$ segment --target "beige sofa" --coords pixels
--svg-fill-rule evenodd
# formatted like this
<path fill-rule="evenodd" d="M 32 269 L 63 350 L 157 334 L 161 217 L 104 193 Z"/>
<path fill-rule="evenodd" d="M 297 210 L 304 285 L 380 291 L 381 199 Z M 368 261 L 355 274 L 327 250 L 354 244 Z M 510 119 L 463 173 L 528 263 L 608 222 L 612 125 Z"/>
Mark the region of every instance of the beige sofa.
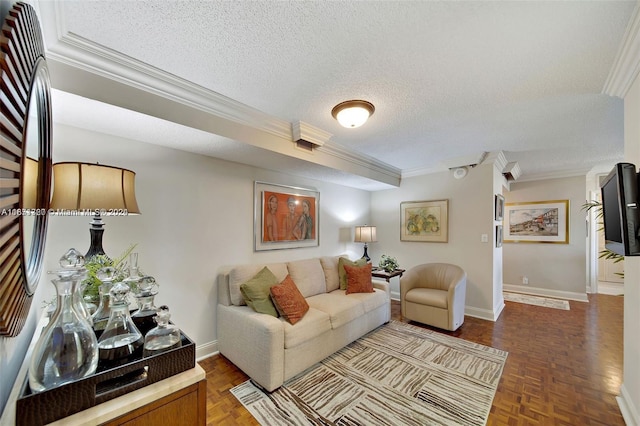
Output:
<path fill-rule="evenodd" d="M 287 380 L 372 330 L 390 321 L 390 296 L 388 284 L 383 281 L 373 281 L 374 293 L 345 294 L 345 290 L 339 290 L 338 257 L 323 257 L 283 263 L 246 265 L 234 267 L 218 276 L 217 334 L 219 351 L 258 384 L 268 391 L 278 388 Z M 255 312 L 245 304 L 239 286 L 257 273 L 266 265 L 281 282 L 289 274 L 311 308 L 300 321 L 292 325 L 283 319 Z"/>

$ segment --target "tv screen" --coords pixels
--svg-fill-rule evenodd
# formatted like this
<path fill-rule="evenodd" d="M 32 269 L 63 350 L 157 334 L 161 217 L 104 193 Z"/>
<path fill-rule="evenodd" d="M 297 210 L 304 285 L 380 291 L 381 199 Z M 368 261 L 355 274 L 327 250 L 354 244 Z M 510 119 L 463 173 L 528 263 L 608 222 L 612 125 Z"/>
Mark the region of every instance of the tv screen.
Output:
<path fill-rule="evenodd" d="M 609 250 L 623 256 L 633 256 L 640 255 L 640 242 L 638 238 L 638 233 L 640 224 L 638 210 L 638 175 L 635 165 L 628 163 L 618 163 L 604 180 L 601 186 L 603 219 L 605 239 L 605 247 Z"/>

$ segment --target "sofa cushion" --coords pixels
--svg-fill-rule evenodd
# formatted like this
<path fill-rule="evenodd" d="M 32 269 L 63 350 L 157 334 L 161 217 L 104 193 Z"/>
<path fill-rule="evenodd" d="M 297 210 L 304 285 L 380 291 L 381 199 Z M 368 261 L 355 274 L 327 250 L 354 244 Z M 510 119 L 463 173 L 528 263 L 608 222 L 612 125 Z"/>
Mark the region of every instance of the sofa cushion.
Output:
<path fill-rule="evenodd" d="M 361 302 L 365 312 L 366 313 L 374 310 L 381 306 L 389 303 L 389 297 L 386 291 L 381 289 L 376 288 L 373 293 L 356 293 L 350 294 L 346 297 L 357 300 Z M 331 293 L 337 293 L 346 294 L 346 291 L 342 290 L 338 290 Z"/>
<path fill-rule="evenodd" d="M 340 290 L 346 290 L 347 286 L 347 276 L 344 267 L 345 264 L 352 266 L 363 266 L 368 262 L 364 258 L 353 261 L 343 257 L 340 257 L 338 263 L 338 269 L 340 285 Z"/>
<path fill-rule="evenodd" d="M 326 313 L 330 319 L 332 328 L 336 329 L 348 323 L 361 316 L 365 313 L 364 307 L 360 299 L 345 296 L 345 291 L 336 290 L 335 292 L 321 294 L 308 298 L 307 301 L 310 307 Z"/>
<path fill-rule="evenodd" d="M 286 263 L 273 264 L 243 265 L 234 267 L 229 273 L 229 290 L 231 302 L 235 306 L 245 305 L 244 299 L 240 290 L 240 286 L 258 273 L 266 266 L 275 276 L 278 283 L 285 279 L 288 272 Z"/>
<path fill-rule="evenodd" d="M 326 285 L 326 292 L 330 292 L 340 288 L 339 275 L 338 270 L 338 266 L 339 256 L 329 256 L 325 257 L 321 257 L 320 261 L 324 272 Z"/>
<path fill-rule="evenodd" d="M 273 302 L 279 314 L 285 319 L 293 325 L 297 323 L 305 314 L 309 310 L 309 306 L 304 298 L 289 275 L 280 284 L 272 286 L 270 290 Z"/>
<path fill-rule="evenodd" d="M 347 286 L 346 293 L 347 295 L 355 293 L 373 293 L 372 275 L 371 277 L 372 265 L 367 263 L 365 266 L 351 266 L 347 264 L 343 264 L 347 275 Z"/>
<path fill-rule="evenodd" d="M 271 315 L 278 318 L 278 313 L 271 299 L 270 292 L 271 287 L 278 284 L 278 281 L 273 273 L 266 267 L 265 267 L 253 277 L 241 285 L 240 289 L 246 304 L 257 312 Z"/>
<path fill-rule="evenodd" d="M 294 347 L 313 339 L 326 332 L 331 330 L 331 322 L 328 314 L 318 310 L 310 308 L 303 318 L 293 326 L 293 325 L 281 319 L 284 330 L 284 345 L 285 349 Z"/>
<path fill-rule="evenodd" d="M 314 258 L 312 259 L 302 260 L 290 262 L 287 265 L 289 274 L 302 294 L 305 298 L 326 292 L 326 287 L 324 274 L 319 258 Z"/>
<path fill-rule="evenodd" d="M 405 295 L 405 301 L 408 302 L 447 309 L 448 302 L 447 301 L 448 292 L 444 290 L 421 288 L 415 288 L 408 291 Z"/>

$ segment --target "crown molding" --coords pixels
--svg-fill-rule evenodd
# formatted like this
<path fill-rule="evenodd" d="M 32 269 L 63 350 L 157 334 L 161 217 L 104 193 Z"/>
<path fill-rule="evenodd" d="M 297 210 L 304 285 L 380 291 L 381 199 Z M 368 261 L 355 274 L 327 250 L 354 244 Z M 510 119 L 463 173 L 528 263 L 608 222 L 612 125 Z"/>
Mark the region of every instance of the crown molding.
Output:
<path fill-rule="evenodd" d="M 238 124 L 249 129 L 262 131 L 277 137 L 284 142 L 293 140 L 294 124 L 270 115 L 196 84 L 86 39 L 68 31 L 64 19 L 64 1 L 40 1 L 38 10 L 44 30 L 47 59 L 137 89 Z M 299 129 L 314 141 L 323 142 L 314 150 L 342 160 L 333 165 L 321 164 L 328 167 L 396 186 L 400 185 L 400 170 L 375 159 L 328 142 L 332 135 L 318 128 L 299 122 Z M 283 147 L 273 146 L 271 150 L 284 155 L 288 155 Z M 307 161 L 322 161 L 315 157 Z"/>
<path fill-rule="evenodd" d="M 301 140 L 308 142 L 318 147 L 323 146 L 333 135 L 321 129 L 301 121 L 298 121 L 291 124 L 292 129 L 293 139 L 294 142 Z"/>
<path fill-rule="evenodd" d="M 514 184 L 517 183 L 542 180 L 553 179 L 568 178 L 573 177 L 577 177 L 581 176 L 586 178 L 587 173 L 589 172 L 589 168 L 578 168 L 574 169 L 571 169 L 554 172 L 521 175 L 516 182 L 510 182 Z"/>
<path fill-rule="evenodd" d="M 617 53 L 616 58 L 603 88 L 602 93 L 617 97 L 624 98 L 634 81 L 640 73 L 640 2 L 637 2 L 631 17 L 627 26 L 623 40 Z"/>

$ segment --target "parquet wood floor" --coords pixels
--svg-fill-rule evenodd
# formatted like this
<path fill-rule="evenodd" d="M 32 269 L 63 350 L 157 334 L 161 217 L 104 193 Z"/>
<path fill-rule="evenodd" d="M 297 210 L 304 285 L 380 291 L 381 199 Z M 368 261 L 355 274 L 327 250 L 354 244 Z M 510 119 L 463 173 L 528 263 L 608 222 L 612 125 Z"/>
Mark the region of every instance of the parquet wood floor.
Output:
<path fill-rule="evenodd" d="M 622 377 L 623 341 L 623 297 L 591 294 L 588 303 L 570 301 L 570 311 L 560 310 L 508 302 L 498 321 L 494 322 L 467 317 L 463 326 L 455 332 L 445 332 L 450 335 L 504 350 L 509 353 L 488 420 L 488 425 L 524 426 L 529 425 L 601 425 L 605 426 L 625 425 L 614 397 L 619 393 Z M 199 362 L 207 373 L 207 425 L 258 425 L 256 421 L 229 392 L 232 387 L 245 381 L 247 377 L 223 356 L 217 355 Z M 399 302 L 392 301 L 392 319 L 401 320 Z"/>

